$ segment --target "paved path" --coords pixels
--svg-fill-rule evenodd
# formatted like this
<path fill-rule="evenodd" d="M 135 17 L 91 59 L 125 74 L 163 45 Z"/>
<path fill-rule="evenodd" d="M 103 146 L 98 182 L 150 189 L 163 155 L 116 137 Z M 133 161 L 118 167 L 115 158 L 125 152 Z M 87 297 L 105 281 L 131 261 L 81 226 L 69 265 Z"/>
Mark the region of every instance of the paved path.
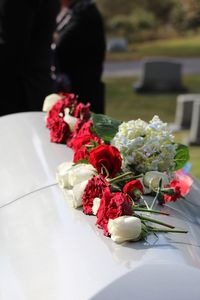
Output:
<path fill-rule="evenodd" d="M 132 76 L 137 76 L 141 74 L 142 69 L 143 61 L 126 61 L 122 62 L 106 62 L 104 67 L 104 71 L 103 75 L 106 77 L 111 77 Z M 182 59 L 174 58 L 169 58 L 170 61 L 173 61 L 181 63 L 182 65 L 183 74 L 200 74 L 200 58 L 180 58 Z"/>

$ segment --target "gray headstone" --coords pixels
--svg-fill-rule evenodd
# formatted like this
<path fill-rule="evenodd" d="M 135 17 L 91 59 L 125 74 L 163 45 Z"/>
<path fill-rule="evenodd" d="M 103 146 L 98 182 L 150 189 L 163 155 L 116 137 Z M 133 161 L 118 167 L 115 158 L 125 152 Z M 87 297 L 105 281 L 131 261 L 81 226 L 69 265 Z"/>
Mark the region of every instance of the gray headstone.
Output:
<path fill-rule="evenodd" d="M 200 101 L 200 94 L 182 94 L 184 95 L 179 95 L 176 100 L 176 107 L 175 124 L 177 125 L 178 129 L 185 129 L 190 128 L 192 120 L 193 109 L 193 105 L 195 101 Z"/>
<path fill-rule="evenodd" d="M 189 143 L 192 145 L 200 145 L 200 101 L 195 101 L 193 105 L 192 120 L 190 131 Z"/>
<path fill-rule="evenodd" d="M 187 90 L 182 84 L 181 64 L 167 60 L 148 60 L 144 63 L 142 77 L 140 82 L 136 83 L 136 85 L 134 85 L 134 89 L 138 92 L 153 91 L 157 92 L 178 91 L 185 91 Z"/>
<path fill-rule="evenodd" d="M 108 40 L 107 45 L 107 51 L 110 52 L 123 52 L 128 50 L 128 43 L 126 39 L 122 38 L 115 38 Z"/>

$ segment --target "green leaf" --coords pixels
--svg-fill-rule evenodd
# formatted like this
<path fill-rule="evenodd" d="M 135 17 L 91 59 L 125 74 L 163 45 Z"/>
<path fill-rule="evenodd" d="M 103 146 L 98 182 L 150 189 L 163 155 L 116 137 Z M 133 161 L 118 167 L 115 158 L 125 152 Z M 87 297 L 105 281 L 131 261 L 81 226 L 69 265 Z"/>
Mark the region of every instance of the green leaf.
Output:
<path fill-rule="evenodd" d="M 86 159 L 80 159 L 82 160 L 78 160 L 75 164 L 74 162 L 74 165 L 83 164 L 88 164 L 88 160 Z"/>
<path fill-rule="evenodd" d="M 175 159 L 174 159 L 176 164 L 175 169 L 176 170 L 181 169 L 186 163 L 189 159 L 190 158 L 189 155 L 189 150 L 187 146 L 182 144 L 178 144 L 178 147 L 177 147 Z"/>
<path fill-rule="evenodd" d="M 94 127 L 95 132 L 105 143 L 109 143 L 113 138 L 116 134 L 118 130 L 119 125 L 123 122 L 110 117 L 106 115 L 92 113 L 92 119 Z"/>

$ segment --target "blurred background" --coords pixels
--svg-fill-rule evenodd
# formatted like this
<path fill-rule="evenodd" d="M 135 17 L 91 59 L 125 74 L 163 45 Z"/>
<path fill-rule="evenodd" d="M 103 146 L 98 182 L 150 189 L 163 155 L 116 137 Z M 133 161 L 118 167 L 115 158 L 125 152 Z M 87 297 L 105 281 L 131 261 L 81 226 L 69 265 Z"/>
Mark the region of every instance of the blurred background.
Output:
<path fill-rule="evenodd" d="M 124 121 L 140 118 L 146 121 L 151 120 L 154 115 L 159 115 L 162 121 L 167 122 L 174 128 L 174 132 L 177 141 L 188 144 L 190 148 L 190 173 L 200 179 L 200 148 L 199 137 L 196 137 L 197 143 L 194 145 L 189 142 L 189 138 L 191 134 L 191 128 L 180 128 L 176 130 L 176 126 L 177 102 L 177 97 L 181 94 L 194 94 L 200 96 L 200 0 L 136 0 L 132 1 L 128 0 L 95 0 L 104 18 L 106 32 L 107 48 L 103 79 L 106 84 L 106 114 L 110 116 Z M 183 85 L 187 87 L 187 91 L 183 92 L 177 91 L 170 92 L 164 91 L 160 91 L 140 93 L 134 90 L 133 86 L 138 81 L 141 76 L 144 60 L 154 58 L 158 59 L 163 58 L 172 60 L 181 64 Z M 200 125 L 197 123 L 197 131 L 196 135 L 200 135 Z M 194 121 L 200 123 L 198 118 Z"/>

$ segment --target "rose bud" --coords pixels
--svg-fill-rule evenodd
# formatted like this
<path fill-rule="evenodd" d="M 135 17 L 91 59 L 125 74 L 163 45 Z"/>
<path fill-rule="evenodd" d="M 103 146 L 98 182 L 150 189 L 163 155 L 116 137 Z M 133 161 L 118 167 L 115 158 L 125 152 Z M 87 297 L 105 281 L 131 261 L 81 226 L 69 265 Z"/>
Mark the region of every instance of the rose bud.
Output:
<path fill-rule="evenodd" d="M 122 243 L 128 241 L 137 241 L 141 239 L 142 233 L 142 224 L 140 219 L 136 217 L 130 216 L 122 216 L 115 219 L 109 219 L 108 226 L 108 230 L 112 240 L 117 243 Z"/>

